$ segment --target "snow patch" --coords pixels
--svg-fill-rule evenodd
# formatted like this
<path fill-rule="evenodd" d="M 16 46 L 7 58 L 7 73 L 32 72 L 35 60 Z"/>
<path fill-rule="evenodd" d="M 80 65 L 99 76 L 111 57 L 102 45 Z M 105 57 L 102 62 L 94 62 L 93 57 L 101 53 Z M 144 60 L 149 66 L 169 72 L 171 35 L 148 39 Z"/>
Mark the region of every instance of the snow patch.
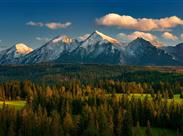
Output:
<path fill-rule="evenodd" d="M 106 40 L 114 44 L 117 43 L 119 43 L 118 40 L 115 39 L 104 34 L 96 30 L 95 33 L 96 33 L 100 36 L 101 36 L 103 40 Z"/>
<path fill-rule="evenodd" d="M 33 49 L 22 43 L 19 43 L 15 45 L 16 53 L 21 54 L 27 54 L 33 51 Z"/>
<path fill-rule="evenodd" d="M 52 43 L 55 43 L 62 42 L 67 44 L 72 43 L 72 39 L 69 37 L 65 35 L 61 35 L 63 36 L 59 36 L 54 39 L 53 39 Z"/>

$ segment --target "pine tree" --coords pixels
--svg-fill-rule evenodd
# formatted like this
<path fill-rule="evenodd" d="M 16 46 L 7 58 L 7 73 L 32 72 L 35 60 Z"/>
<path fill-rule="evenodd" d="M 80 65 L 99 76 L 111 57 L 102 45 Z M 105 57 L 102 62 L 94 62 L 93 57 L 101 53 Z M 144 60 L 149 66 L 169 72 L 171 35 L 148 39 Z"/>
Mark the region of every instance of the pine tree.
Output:
<path fill-rule="evenodd" d="M 8 132 L 7 136 L 15 136 L 16 135 L 13 127 L 13 125 L 15 124 L 11 123 L 8 129 Z"/>
<path fill-rule="evenodd" d="M 179 133 L 179 135 L 177 136 L 183 136 L 183 126 L 181 126 Z"/>
<path fill-rule="evenodd" d="M 148 120 L 147 125 L 147 126 L 145 130 L 145 136 L 153 136 L 151 130 L 150 122 Z"/>
<path fill-rule="evenodd" d="M 181 91 L 180 94 L 180 98 L 183 98 L 183 91 Z"/>
<path fill-rule="evenodd" d="M 74 126 L 71 114 L 67 112 L 63 121 L 63 126 L 65 134 L 66 135 L 71 135 L 72 133 L 72 129 L 73 131 Z"/>
<path fill-rule="evenodd" d="M 86 130 L 83 131 L 82 136 L 99 136 L 99 133 L 96 127 L 95 122 L 94 116 L 93 113 L 90 113 L 89 118 L 88 126 Z"/>
<path fill-rule="evenodd" d="M 133 134 L 133 130 L 132 132 L 133 126 L 133 122 L 131 114 L 132 113 L 128 110 L 129 111 L 125 111 L 124 116 L 122 123 L 121 135 L 128 136 L 132 136 Z"/>
<path fill-rule="evenodd" d="M 140 123 L 138 121 L 134 130 L 133 136 L 142 136 L 141 132 Z"/>
<path fill-rule="evenodd" d="M 122 112 L 120 109 L 118 112 L 117 110 L 114 114 L 114 133 L 116 136 L 120 136 L 121 132 L 122 124 Z"/>
<path fill-rule="evenodd" d="M 64 135 L 63 130 L 61 124 L 61 122 L 59 114 L 55 111 L 54 111 L 51 116 L 50 130 L 50 134 L 53 136 L 63 136 Z"/>
<path fill-rule="evenodd" d="M 99 114 L 98 112 L 99 118 L 96 120 L 98 120 L 99 128 L 100 136 L 111 136 L 112 134 L 110 129 L 108 125 L 107 119 L 105 114 L 102 110 L 101 112 L 102 109 L 100 109 Z"/>
<path fill-rule="evenodd" d="M 174 98 L 174 94 L 172 90 L 170 90 L 169 93 L 169 98 L 172 99 Z"/>

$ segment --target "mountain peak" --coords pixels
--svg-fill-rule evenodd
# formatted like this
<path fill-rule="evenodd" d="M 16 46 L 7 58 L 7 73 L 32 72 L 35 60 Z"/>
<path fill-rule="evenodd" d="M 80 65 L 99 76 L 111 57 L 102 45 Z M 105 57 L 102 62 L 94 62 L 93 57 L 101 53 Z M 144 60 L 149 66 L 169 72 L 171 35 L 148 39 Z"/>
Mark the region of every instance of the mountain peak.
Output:
<path fill-rule="evenodd" d="M 17 53 L 22 54 L 27 54 L 33 51 L 34 50 L 23 43 L 18 43 L 14 45 L 14 47 Z"/>
<path fill-rule="evenodd" d="M 57 43 L 62 42 L 66 44 L 68 44 L 72 42 L 72 38 L 68 37 L 70 36 L 65 35 L 61 35 L 59 36 L 58 36 L 52 40 L 52 43 Z"/>
<path fill-rule="evenodd" d="M 141 37 L 137 37 L 136 39 L 131 42 L 132 43 L 138 44 L 137 43 L 139 44 L 137 45 L 152 45 L 153 46 L 150 42 Z"/>
<path fill-rule="evenodd" d="M 111 43 L 119 43 L 118 40 L 115 39 L 104 34 L 96 30 L 95 29 L 95 33 L 94 31 L 93 34 L 97 34 L 98 35 L 104 40 L 106 40 Z"/>
<path fill-rule="evenodd" d="M 146 40 L 145 39 L 141 37 L 138 37 L 134 40 L 143 41 L 148 41 Z"/>
<path fill-rule="evenodd" d="M 24 58 L 22 57 L 28 54 L 33 51 L 33 49 L 22 43 L 18 43 L 16 44 L 11 47 L 0 52 L 0 64 L 9 64 L 16 63 L 18 64 L 20 59 Z"/>

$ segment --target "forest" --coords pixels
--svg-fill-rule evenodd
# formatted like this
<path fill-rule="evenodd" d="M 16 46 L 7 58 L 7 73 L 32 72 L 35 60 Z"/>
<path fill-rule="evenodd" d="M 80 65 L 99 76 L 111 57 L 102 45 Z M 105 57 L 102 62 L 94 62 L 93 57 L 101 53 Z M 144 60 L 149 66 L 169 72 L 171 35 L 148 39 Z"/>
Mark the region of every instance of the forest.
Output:
<path fill-rule="evenodd" d="M 35 65 L 21 65 L 23 66 L 9 65 L 0 67 L 0 100 L 2 103 L 0 110 L 0 136 L 87 136 L 183 136 L 183 68 L 169 67 L 139 67 L 131 66 L 109 65 L 55 64 L 37 64 Z M 16 102 L 25 101 L 24 107 L 20 108 L 10 106 L 5 103 L 11 101 Z"/>

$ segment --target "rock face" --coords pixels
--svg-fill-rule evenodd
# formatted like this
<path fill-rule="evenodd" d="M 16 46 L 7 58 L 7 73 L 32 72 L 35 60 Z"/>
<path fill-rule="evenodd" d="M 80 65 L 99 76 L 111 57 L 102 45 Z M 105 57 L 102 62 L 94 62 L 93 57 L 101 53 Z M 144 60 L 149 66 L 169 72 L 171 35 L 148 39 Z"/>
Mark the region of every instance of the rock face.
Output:
<path fill-rule="evenodd" d="M 148 41 L 141 38 L 138 38 L 129 43 L 122 43 L 117 40 L 106 35 L 98 31 L 96 31 L 91 34 L 84 35 L 75 39 L 68 37 L 70 36 L 63 35 L 56 37 L 39 48 L 34 50 L 34 51 L 30 48 L 23 44 L 17 44 L 10 48 L 0 52 L 0 64 L 32 64 L 44 62 L 70 63 L 87 63 L 110 64 L 116 64 L 137 65 L 156 65 L 161 66 L 165 65 L 169 66 L 174 65 L 183 65 L 183 57 L 182 53 L 183 49 L 183 44 L 178 45 L 174 47 L 158 48 L 154 46 Z"/>

